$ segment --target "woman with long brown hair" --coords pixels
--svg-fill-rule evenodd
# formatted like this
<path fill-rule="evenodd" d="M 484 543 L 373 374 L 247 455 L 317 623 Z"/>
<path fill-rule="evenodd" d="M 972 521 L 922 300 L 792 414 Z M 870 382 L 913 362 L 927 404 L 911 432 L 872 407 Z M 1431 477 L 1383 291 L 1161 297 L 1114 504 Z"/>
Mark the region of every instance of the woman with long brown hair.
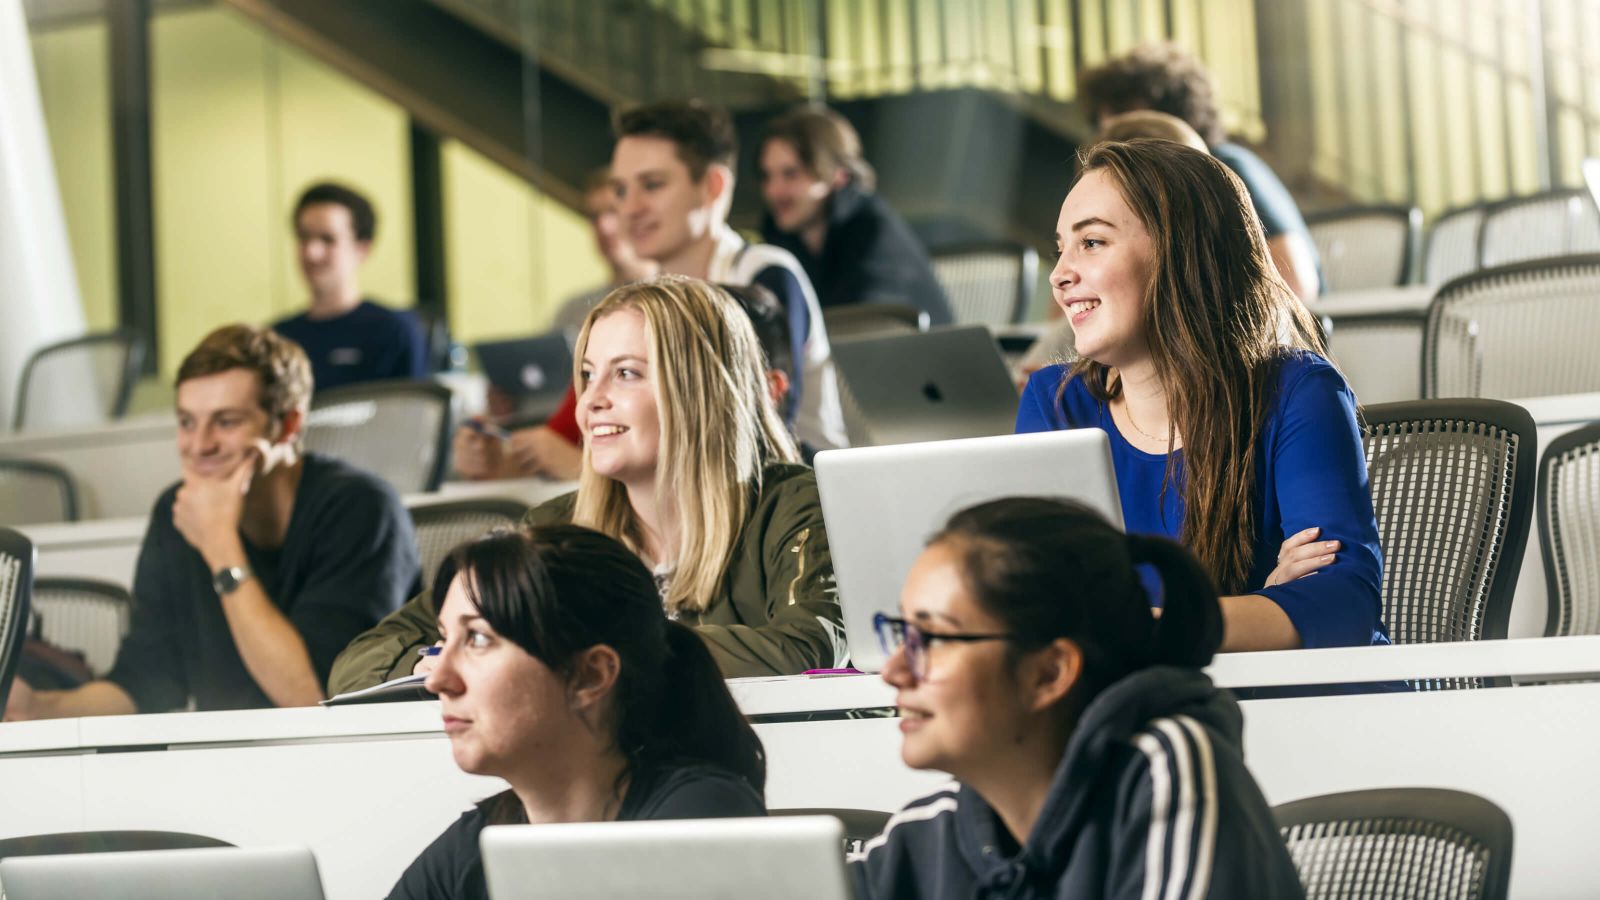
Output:
<path fill-rule="evenodd" d="M 1127 531 L 1171 537 L 1187 545 L 1223 594 L 1224 651 L 1388 643 L 1381 619 L 1381 555 L 1351 390 L 1332 363 L 1309 315 L 1271 265 L 1263 230 L 1239 178 L 1208 155 L 1166 140 L 1098 143 L 1080 155 L 1081 174 L 1062 205 L 1056 236 L 1059 258 L 1051 274 L 1053 296 L 1072 324 L 1078 360 L 1040 370 L 1030 379 L 1018 412 L 1018 432 L 1099 426 L 1110 436 Z"/>

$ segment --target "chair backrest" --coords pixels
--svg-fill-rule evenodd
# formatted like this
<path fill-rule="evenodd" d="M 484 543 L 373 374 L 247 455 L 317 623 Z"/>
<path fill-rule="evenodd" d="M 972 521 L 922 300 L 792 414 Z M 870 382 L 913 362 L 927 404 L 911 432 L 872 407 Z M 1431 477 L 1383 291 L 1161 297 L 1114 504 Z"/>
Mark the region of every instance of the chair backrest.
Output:
<path fill-rule="evenodd" d="M 53 463 L 34 460 L 0 459 L 0 526 L 11 526 L 76 521 L 79 516 L 78 497 L 75 481 L 66 469 Z"/>
<path fill-rule="evenodd" d="M 804 816 L 827 815 L 839 820 L 844 827 L 844 850 L 847 855 L 861 852 L 865 843 L 881 833 L 891 817 L 891 813 L 881 811 L 846 808 L 796 808 L 769 810 L 769 816 Z"/>
<path fill-rule="evenodd" d="M 1431 286 L 1440 286 L 1456 278 L 1474 271 L 1479 267 L 1479 241 L 1485 206 L 1471 206 L 1447 212 L 1436 221 L 1429 232 L 1423 270 L 1423 282 Z"/>
<path fill-rule="evenodd" d="M 1033 247 L 1014 241 L 995 240 L 940 245 L 930 248 L 929 253 L 934 275 L 949 298 L 956 323 L 999 325 L 1020 322 L 1026 315 L 1037 279 L 1038 253 Z"/>
<path fill-rule="evenodd" d="M 29 620 L 30 600 L 36 555 L 32 542 L 18 531 L 0 527 L 0 710 L 4 709 L 9 690 L 19 662 Z"/>
<path fill-rule="evenodd" d="M 872 303 L 824 307 L 823 312 L 824 323 L 830 341 L 843 338 L 890 333 L 908 333 L 928 330 L 930 321 L 928 313 L 910 305 Z"/>
<path fill-rule="evenodd" d="M 303 443 L 307 450 L 338 457 L 385 479 L 401 494 L 432 492 L 438 488 L 446 468 L 450 436 L 452 395 L 449 389 L 431 381 L 383 381 L 352 385 L 314 394 Z"/>
<path fill-rule="evenodd" d="M 120 330 L 93 334 L 49 345 L 36 351 L 25 364 L 19 385 L 13 420 L 14 429 L 64 428 L 99 424 L 121 417 L 126 411 L 133 387 L 143 365 L 144 343 L 134 332 Z"/>
<path fill-rule="evenodd" d="M 1299 800 L 1274 807 L 1274 814 L 1309 900 L 1332 900 L 1359 897 L 1363 900 L 1504 900 L 1508 893 L 1513 841 L 1511 820 L 1497 805 L 1481 797 L 1460 791 L 1426 788 L 1391 788 L 1338 793 Z"/>
<path fill-rule="evenodd" d="M 1546 581 L 1548 609 L 1545 632 L 1547 636 L 1600 634 L 1600 423 L 1594 423 L 1555 438 L 1546 449 L 1539 463 L 1537 513 L 1541 552 Z"/>
<path fill-rule="evenodd" d="M 90 831 L 41 834 L 0 839 L 0 858 L 86 853 L 234 847 L 231 843 L 206 836 L 188 833 L 163 831 Z"/>
<path fill-rule="evenodd" d="M 1365 407 L 1361 416 L 1370 487 L 1384 559 L 1382 594 L 1385 621 L 1392 641 L 1403 644 L 1506 638 L 1512 597 L 1525 546 L 1533 505 L 1536 426 L 1527 411 L 1513 404 L 1489 400 L 1421 400 Z"/>
<path fill-rule="evenodd" d="M 1440 289 L 1429 305 L 1424 334 L 1422 380 L 1424 397 L 1474 397 L 1519 398 L 1600 391 L 1600 354 L 1595 353 L 1595 335 L 1600 334 L 1600 254 L 1523 263 L 1485 270 L 1454 280 Z"/>
<path fill-rule="evenodd" d="M 1333 210 L 1307 215 L 1307 224 L 1320 258 L 1323 274 L 1330 291 L 1360 290 L 1405 284 L 1409 279 L 1415 248 L 1421 232 L 1422 215 L 1419 208 L 1405 206 L 1365 206 Z"/>
<path fill-rule="evenodd" d="M 516 525 L 527 512 L 527 505 L 514 500 L 499 498 L 474 498 L 412 507 L 410 512 L 418 545 L 423 592 L 430 591 L 439 566 L 449 552 L 461 543 L 479 536 L 497 527 Z"/>
<path fill-rule="evenodd" d="M 103 677 L 112 667 L 122 640 L 128 632 L 131 623 L 132 597 L 121 585 L 103 581 L 67 578 L 37 578 L 34 584 L 31 603 L 34 615 L 39 623 L 38 636 L 56 647 L 81 653 L 95 675 Z"/>
<path fill-rule="evenodd" d="M 1546 192 L 1530 196 L 1509 198 L 1490 205 L 1485 209 L 1479 245 L 1478 262 L 1480 268 L 1491 268 L 1526 261 L 1595 253 L 1600 253 L 1600 215 L 1586 190 L 1569 189 Z"/>

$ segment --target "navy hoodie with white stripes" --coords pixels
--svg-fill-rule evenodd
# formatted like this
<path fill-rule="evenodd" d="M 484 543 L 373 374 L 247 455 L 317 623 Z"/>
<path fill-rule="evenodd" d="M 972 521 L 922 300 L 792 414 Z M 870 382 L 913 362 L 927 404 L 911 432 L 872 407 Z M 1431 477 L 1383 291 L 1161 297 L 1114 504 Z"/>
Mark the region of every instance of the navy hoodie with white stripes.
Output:
<path fill-rule="evenodd" d="M 858 900 L 953 900 L 957 898 L 1187 900 L 1202 898 L 1303 898 L 1301 885 L 1268 807 L 1241 758 L 1242 717 L 1236 702 L 1198 670 L 1156 666 L 1130 675 L 1103 691 L 1086 709 L 1069 742 L 1031 835 L 1020 849 L 989 805 L 970 787 L 954 783 L 907 806 L 852 859 Z"/>

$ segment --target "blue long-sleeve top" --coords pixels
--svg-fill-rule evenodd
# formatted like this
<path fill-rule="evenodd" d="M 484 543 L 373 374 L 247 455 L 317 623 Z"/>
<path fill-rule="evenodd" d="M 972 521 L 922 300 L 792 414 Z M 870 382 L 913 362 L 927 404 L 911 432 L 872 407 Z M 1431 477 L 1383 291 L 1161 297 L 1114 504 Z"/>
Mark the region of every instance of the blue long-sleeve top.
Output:
<path fill-rule="evenodd" d="M 1390 643 L 1381 619 L 1382 559 L 1353 394 L 1338 371 L 1323 358 L 1307 351 L 1288 351 L 1280 366 L 1276 396 L 1257 444 L 1253 558 L 1245 592 L 1265 596 L 1283 608 L 1307 648 Z M 1018 433 L 1096 426 L 1108 433 L 1127 531 L 1179 539 L 1184 516 L 1182 450 L 1174 462 L 1175 484 L 1162 494 L 1168 456 L 1142 452 L 1129 444 L 1114 423 L 1107 405 L 1095 399 L 1080 379 L 1069 378 L 1066 366 L 1058 365 L 1036 371 L 1022 395 L 1015 425 Z M 1319 541 L 1341 541 L 1334 562 L 1313 574 L 1282 584 L 1264 587 L 1285 538 L 1310 527 L 1320 527 Z"/>

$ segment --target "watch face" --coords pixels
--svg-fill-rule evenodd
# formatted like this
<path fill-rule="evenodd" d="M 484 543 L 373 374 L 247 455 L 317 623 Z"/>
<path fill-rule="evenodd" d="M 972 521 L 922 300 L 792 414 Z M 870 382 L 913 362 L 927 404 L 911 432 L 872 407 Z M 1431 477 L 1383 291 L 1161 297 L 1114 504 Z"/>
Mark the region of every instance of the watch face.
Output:
<path fill-rule="evenodd" d="M 218 571 L 213 578 L 213 587 L 219 595 L 226 595 L 237 589 L 250 574 L 248 570 L 242 567 L 231 567 Z"/>

